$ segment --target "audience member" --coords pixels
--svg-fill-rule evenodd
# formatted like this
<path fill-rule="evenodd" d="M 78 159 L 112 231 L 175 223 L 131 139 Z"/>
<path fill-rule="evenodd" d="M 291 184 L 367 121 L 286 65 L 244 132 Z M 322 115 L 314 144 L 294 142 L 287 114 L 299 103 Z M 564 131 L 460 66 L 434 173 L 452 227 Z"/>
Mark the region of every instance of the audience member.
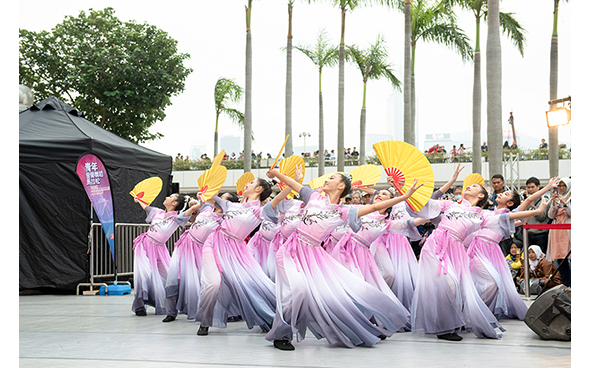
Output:
<path fill-rule="evenodd" d="M 556 265 L 560 266 L 559 270 L 562 278 L 562 282 L 567 286 L 571 287 L 570 268 L 570 259 L 569 252 L 571 248 L 570 234 L 570 230 L 558 230 L 552 229 L 549 233 L 549 259 L 554 260 Z M 555 224 L 571 224 L 571 179 L 566 177 L 561 178 L 557 188 L 558 192 L 554 191 L 551 198 L 550 207 L 548 210 L 548 217 L 554 220 Z"/>
<path fill-rule="evenodd" d="M 531 245 L 528 250 L 529 266 L 529 288 L 530 294 L 539 294 L 545 286 L 548 289 L 553 287 L 562 283 L 560 273 L 555 264 L 545 259 L 545 255 L 537 245 Z M 522 257 L 522 265 L 520 279 L 520 292 L 525 294 L 525 281 L 524 277 L 525 273 L 524 268 L 525 264 Z M 550 280 L 550 275 L 554 275 L 551 281 Z"/>
<path fill-rule="evenodd" d="M 521 263 L 521 259 L 523 255 L 521 248 L 517 243 L 519 241 L 515 241 L 511 243 L 510 253 L 506 257 L 507 262 L 510 268 L 511 274 L 516 287 L 518 286 L 518 278 L 522 267 Z"/>
<path fill-rule="evenodd" d="M 486 142 L 485 140 L 481 146 L 481 150 L 482 152 L 486 152 L 488 151 L 488 147 L 486 143 Z"/>
<path fill-rule="evenodd" d="M 540 246 L 543 253 L 547 253 L 548 239 L 548 229 L 527 229 L 528 239 L 528 243 Z M 542 214 L 536 216 L 532 216 L 528 222 L 528 224 L 538 225 L 547 224 L 551 221 L 548 217 L 548 211 L 551 206 L 547 206 L 545 210 Z M 529 196 L 540 190 L 540 182 L 538 178 L 534 177 L 530 177 L 526 182 L 526 190 Z M 534 202 L 527 210 L 534 210 L 538 208 L 543 198 L 540 198 Z"/>
<path fill-rule="evenodd" d="M 545 139 L 541 139 L 541 144 L 539 146 L 540 149 L 546 149 L 548 148 L 548 144 L 546 143 Z"/>

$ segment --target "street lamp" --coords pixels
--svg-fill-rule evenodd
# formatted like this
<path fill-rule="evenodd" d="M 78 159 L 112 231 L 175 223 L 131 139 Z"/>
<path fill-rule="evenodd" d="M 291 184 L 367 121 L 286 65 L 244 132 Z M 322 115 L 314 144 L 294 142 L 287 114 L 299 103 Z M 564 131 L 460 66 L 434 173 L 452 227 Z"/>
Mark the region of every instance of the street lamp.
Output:
<path fill-rule="evenodd" d="M 302 136 L 304 139 L 304 156 L 306 153 L 306 137 L 311 137 L 311 133 L 307 132 L 303 132 L 299 134 L 300 139 Z"/>
<path fill-rule="evenodd" d="M 549 128 L 554 127 L 566 125 L 570 123 L 571 117 L 570 105 L 571 97 L 554 100 L 548 102 L 550 106 L 557 104 L 562 103 L 562 107 L 556 107 L 546 112 L 547 124 Z M 564 106 L 567 101 L 568 103 L 568 107 Z"/>

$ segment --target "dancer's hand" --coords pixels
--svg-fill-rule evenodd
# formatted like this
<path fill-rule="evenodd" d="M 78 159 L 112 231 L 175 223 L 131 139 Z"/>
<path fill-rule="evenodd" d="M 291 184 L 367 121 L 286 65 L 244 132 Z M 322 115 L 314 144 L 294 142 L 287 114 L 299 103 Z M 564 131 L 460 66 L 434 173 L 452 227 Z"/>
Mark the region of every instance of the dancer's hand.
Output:
<path fill-rule="evenodd" d="M 303 169 L 302 165 L 296 165 L 296 171 L 294 179 L 295 181 L 300 182 L 303 180 L 303 172 L 302 174 Z"/>
<path fill-rule="evenodd" d="M 407 199 L 414 194 L 415 191 L 424 185 L 425 184 L 418 184 L 418 179 L 415 178 L 413 182 L 413 185 L 404 193 L 403 197 L 406 199 Z"/>

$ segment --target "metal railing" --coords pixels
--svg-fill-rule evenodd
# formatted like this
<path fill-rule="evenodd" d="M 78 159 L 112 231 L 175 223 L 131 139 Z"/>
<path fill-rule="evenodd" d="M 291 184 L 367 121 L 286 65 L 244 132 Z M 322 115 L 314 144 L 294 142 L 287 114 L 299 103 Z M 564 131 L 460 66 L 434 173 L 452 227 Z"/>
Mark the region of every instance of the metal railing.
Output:
<path fill-rule="evenodd" d="M 524 257 L 524 269 L 525 289 L 524 291 L 526 299 L 530 297 L 529 282 L 529 259 L 528 255 L 529 243 L 528 238 L 527 229 L 537 229 L 560 230 L 571 230 L 571 224 L 525 224 L 521 227 L 523 228 Z"/>
<path fill-rule="evenodd" d="M 113 261 L 110 248 L 100 223 L 94 223 L 91 227 L 88 238 L 88 245 L 90 282 L 78 284 L 77 293 L 78 294 L 80 286 L 89 286 L 92 291 L 94 287 L 106 286 L 106 282 L 98 282 L 97 279 L 104 279 L 115 278 L 115 270 L 117 276 L 133 276 L 134 253 L 133 248 L 133 240 L 138 236 L 148 230 L 150 224 L 140 224 L 122 223 L 116 224 L 114 233 L 115 239 L 115 264 Z M 168 240 L 166 246 L 170 255 L 174 249 L 174 243 L 177 241 L 185 228 L 178 228 Z"/>

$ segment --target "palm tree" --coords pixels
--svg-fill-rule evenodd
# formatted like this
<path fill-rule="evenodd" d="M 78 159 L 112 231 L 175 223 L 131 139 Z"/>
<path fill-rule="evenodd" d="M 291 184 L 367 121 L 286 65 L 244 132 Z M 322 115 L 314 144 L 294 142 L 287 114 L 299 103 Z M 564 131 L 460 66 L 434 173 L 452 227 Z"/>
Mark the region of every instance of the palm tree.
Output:
<path fill-rule="evenodd" d="M 244 172 L 250 172 L 252 165 L 251 148 L 252 138 L 252 55 L 251 32 L 251 22 L 252 0 L 247 0 L 248 5 L 245 6 L 246 16 L 246 44 L 245 89 L 244 129 Z"/>
<path fill-rule="evenodd" d="M 293 0 L 288 0 L 288 24 L 287 47 L 287 59 L 286 82 L 286 98 L 285 115 L 286 113 L 285 122 L 285 135 L 289 137 L 285 146 L 285 157 L 293 156 L 292 131 L 292 38 L 293 40 L 292 31 Z"/>
<path fill-rule="evenodd" d="M 558 18 L 559 0 L 554 0 L 554 10 L 553 29 L 551 43 L 550 72 L 550 100 L 557 100 L 558 80 L 558 34 L 557 30 L 558 24 Z M 559 165 L 558 160 L 559 156 L 558 141 L 558 127 L 549 127 L 548 153 L 549 161 L 549 169 L 551 177 L 555 177 L 559 175 Z M 549 108 L 554 108 L 557 106 L 553 105 Z"/>
<path fill-rule="evenodd" d="M 457 26 L 455 15 L 450 8 L 441 3 L 430 7 L 427 0 L 416 0 L 411 9 L 411 126 L 409 130 L 412 131 L 414 137 L 415 123 L 416 96 L 415 89 L 415 62 L 416 48 L 419 41 L 430 41 L 442 44 L 453 49 L 459 53 L 463 60 L 471 60 L 474 52 L 469 44 L 469 39 L 461 29 Z M 406 125 L 405 127 L 405 136 L 406 134 Z"/>
<path fill-rule="evenodd" d="M 394 2 L 391 0 L 330 0 L 334 6 L 338 6 L 341 12 L 341 36 L 339 48 L 339 76 L 338 115 L 337 138 L 337 171 L 344 171 L 344 87 L 345 79 L 344 75 L 345 67 L 345 20 L 347 11 L 351 11 L 363 4 L 368 4 L 373 2 L 384 5 L 390 5 Z M 307 0 L 310 2 L 313 0 Z"/>
<path fill-rule="evenodd" d="M 221 114 L 227 115 L 231 120 L 237 124 L 243 129 L 244 127 L 244 114 L 237 110 L 228 106 L 230 102 L 235 103 L 239 102 L 243 95 L 244 90 L 232 80 L 221 77 L 216 83 L 214 91 L 216 118 L 214 138 L 214 158 L 218 153 L 218 130 L 219 118 Z"/>
<path fill-rule="evenodd" d="M 452 6 L 457 5 L 464 9 L 472 11 L 475 17 L 476 25 L 476 30 L 474 54 L 474 72 L 473 95 L 473 136 L 472 140 L 473 154 L 472 171 L 475 173 L 481 173 L 482 169 L 481 160 L 481 152 L 478 148 L 481 143 L 481 97 L 482 93 L 481 76 L 480 27 L 481 19 L 486 19 L 487 15 L 487 0 L 444 0 L 446 6 Z M 500 23 L 504 33 L 512 40 L 522 56 L 524 55 L 525 42 L 524 29 L 514 17 L 512 13 L 506 13 L 500 12 L 499 17 Z"/>
<path fill-rule="evenodd" d="M 386 62 L 388 56 L 383 37 L 379 36 L 374 44 L 370 45 L 368 49 L 361 50 L 356 46 L 348 46 L 347 58 L 356 64 L 361 73 L 363 82 L 363 99 L 360 120 L 360 165 L 365 164 L 366 146 L 365 148 L 366 124 L 366 97 L 367 81 L 370 79 L 375 79 L 385 78 L 389 80 L 395 88 L 400 89 L 401 82 L 394 76 L 391 65 Z"/>
<path fill-rule="evenodd" d="M 319 35 L 316 43 L 313 47 L 303 46 L 295 46 L 294 48 L 298 50 L 308 57 L 318 69 L 319 77 L 319 141 L 318 176 L 324 175 L 324 130 L 323 107 L 322 80 L 322 72 L 324 67 L 332 67 L 337 64 L 338 58 L 339 48 L 335 46 L 331 46 L 326 38 L 326 34 L 324 30 L 322 30 Z"/>
<path fill-rule="evenodd" d="M 488 16 L 486 60 L 487 98 L 487 135 L 489 162 L 489 178 L 492 182 L 492 175 L 502 173 L 502 77 L 500 31 L 499 0 L 488 0 Z"/>

